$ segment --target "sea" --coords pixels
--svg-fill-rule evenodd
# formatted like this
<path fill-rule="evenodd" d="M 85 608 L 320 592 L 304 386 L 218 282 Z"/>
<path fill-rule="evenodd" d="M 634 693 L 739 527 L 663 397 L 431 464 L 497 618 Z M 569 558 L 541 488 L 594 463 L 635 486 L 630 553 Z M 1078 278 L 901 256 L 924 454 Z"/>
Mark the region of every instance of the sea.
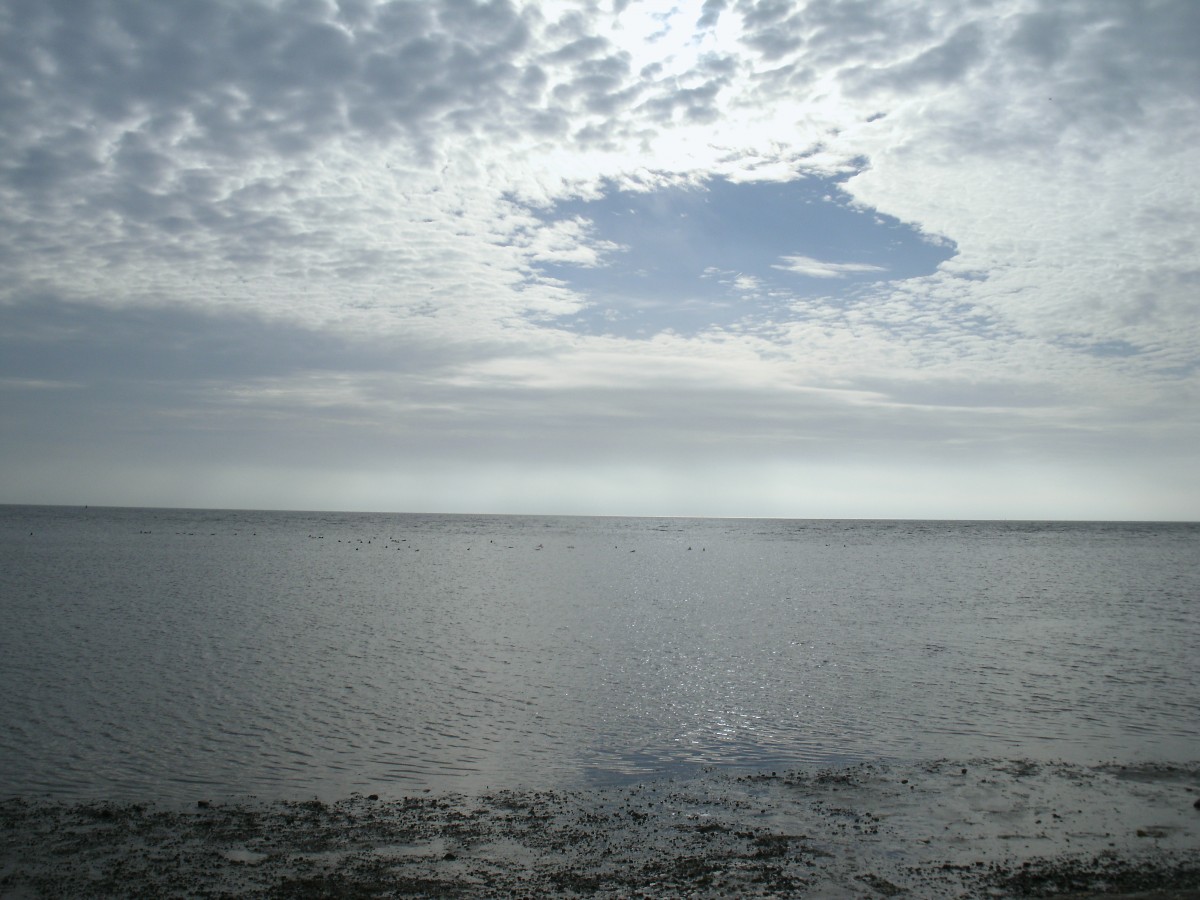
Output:
<path fill-rule="evenodd" d="M 252 796 L 267 800 L 517 789 L 582 789 L 714 771 L 748 772 L 936 759 L 1014 758 L 1082 763 L 1195 761 L 1200 749 L 1200 523 L 776 520 L 402 514 L 0 506 L 0 796 L 188 802 Z"/>

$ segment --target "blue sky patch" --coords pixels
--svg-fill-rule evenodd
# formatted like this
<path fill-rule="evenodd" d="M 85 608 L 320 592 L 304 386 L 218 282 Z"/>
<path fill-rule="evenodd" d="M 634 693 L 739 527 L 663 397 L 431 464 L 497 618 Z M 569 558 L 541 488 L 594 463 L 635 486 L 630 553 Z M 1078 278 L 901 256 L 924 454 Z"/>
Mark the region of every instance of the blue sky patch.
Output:
<path fill-rule="evenodd" d="M 546 222 L 580 217 L 590 223 L 592 239 L 619 245 L 622 249 L 606 253 L 600 267 L 556 263 L 539 265 L 539 274 L 561 281 L 589 300 L 586 310 L 558 320 L 558 324 L 585 333 L 644 338 L 666 330 L 689 335 L 713 327 L 752 326 L 763 321 L 779 321 L 796 300 L 817 297 L 847 298 L 868 283 L 928 275 L 955 253 L 952 244 L 932 241 L 896 218 L 852 205 L 838 178 L 814 177 L 787 183 L 737 183 L 717 178 L 698 186 L 678 186 L 647 192 L 611 189 L 597 200 L 566 200 L 538 214 Z"/>
<path fill-rule="evenodd" d="M 1121 359 L 1138 355 L 1141 351 L 1138 347 L 1128 341 L 1121 339 L 1113 339 L 1095 342 L 1091 345 L 1088 351 L 1091 355 L 1103 358 L 1115 357 Z"/>

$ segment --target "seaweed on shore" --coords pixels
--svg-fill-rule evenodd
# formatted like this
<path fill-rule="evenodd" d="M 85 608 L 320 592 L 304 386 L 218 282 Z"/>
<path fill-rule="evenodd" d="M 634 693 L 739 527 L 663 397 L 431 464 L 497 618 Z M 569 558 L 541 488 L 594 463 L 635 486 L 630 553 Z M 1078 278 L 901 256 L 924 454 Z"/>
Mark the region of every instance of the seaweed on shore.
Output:
<path fill-rule="evenodd" d="M 1200 897 L 1200 860 L 1193 854 L 1181 859 L 1130 860 L 1103 853 L 1087 858 L 1029 859 L 1015 869 L 995 873 L 986 881 L 1007 895 L 1018 897 L 1057 897 L 1065 895 L 1138 895 L 1153 892 L 1167 892 L 1171 895 Z"/>
<path fill-rule="evenodd" d="M 816 773 L 792 772 L 742 778 L 718 775 L 588 791 L 497 792 L 476 797 L 454 794 L 383 799 L 358 795 L 341 801 L 202 802 L 189 811 L 163 810 L 150 803 L 58 803 L 15 798 L 0 802 L 0 897 L 223 896 L 314 897 L 763 896 L 1062 897 L 1136 893 L 1172 897 L 1200 896 L 1200 810 L 1194 809 L 1196 767 L 1140 767 L 1132 779 L 1119 768 L 972 760 L 965 764 L 876 765 Z"/>

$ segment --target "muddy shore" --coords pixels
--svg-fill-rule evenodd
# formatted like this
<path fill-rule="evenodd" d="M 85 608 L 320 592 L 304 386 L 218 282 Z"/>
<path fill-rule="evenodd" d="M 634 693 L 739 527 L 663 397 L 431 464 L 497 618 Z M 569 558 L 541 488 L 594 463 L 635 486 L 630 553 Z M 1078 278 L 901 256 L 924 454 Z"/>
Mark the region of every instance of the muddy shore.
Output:
<path fill-rule="evenodd" d="M 271 897 L 454 897 L 631 896 L 998 897 L 1115 895 L 1200 898 L 1200 765 L 1084 766 L 1005 760 L 974 760 L 902 766 L 866 765 L 840 769 L 735 775 L 717 774 L 598 790 L 462 794 L 358 795 L 333 803 L 198 800 L 186 810 L 148 803 L 61 803 L 25 798 L 0 800 L 0 897 L 216 896 L 248 894 Z"/>

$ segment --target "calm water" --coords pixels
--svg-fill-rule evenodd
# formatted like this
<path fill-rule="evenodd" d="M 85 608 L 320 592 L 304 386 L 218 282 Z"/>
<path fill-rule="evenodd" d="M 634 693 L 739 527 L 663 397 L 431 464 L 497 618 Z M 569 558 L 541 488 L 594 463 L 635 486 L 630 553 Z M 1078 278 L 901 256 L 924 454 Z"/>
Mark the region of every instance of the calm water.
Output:
<path fill-rule="evenodd" d="M 0 792 L 181 800 L 251 793 L 267 798 L 517 787 L 576 787 L 725 766 L 765 769 L 874 759 L 1015 756 L 1083 762 L 1195 759 L 1200 739 L 1200 525 L 706 520 L 402 515 L 0 507 Z"/>

